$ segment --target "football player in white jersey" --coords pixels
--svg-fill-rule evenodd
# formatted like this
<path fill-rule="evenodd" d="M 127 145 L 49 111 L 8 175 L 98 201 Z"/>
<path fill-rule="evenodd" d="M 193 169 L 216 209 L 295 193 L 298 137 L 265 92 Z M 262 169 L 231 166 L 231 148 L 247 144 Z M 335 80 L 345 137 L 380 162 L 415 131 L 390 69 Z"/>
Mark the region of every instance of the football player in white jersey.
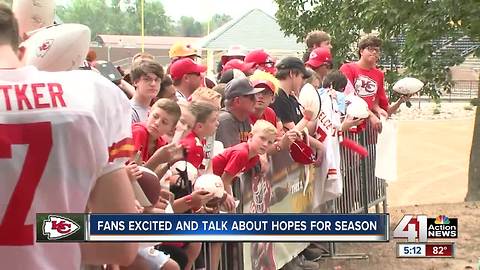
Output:
<path fill-rule="evenodd" d="M 135 213 L 133 192 L 124 168 L 124 164 L 132 149 L 129 104 L 123 93 L 110 82 L 95 72 L 85 71 L 58 72 L 52 73 L 39 71 L 33 66 L 22 67 L 23 48 L 18 50 L 18 25 L 10 9 L 0 3 L 0 195 L 0 259 L 3 269 L 80 269 L 81 263 L 98 265 L 108 263 L 128 265 L 134 260 L 139 244 L 129 243 L 90 243 L 86 244 L 70 243 L 35 243 L 35 213 L 79 213 L 87 211 L 109 213 Z"/>

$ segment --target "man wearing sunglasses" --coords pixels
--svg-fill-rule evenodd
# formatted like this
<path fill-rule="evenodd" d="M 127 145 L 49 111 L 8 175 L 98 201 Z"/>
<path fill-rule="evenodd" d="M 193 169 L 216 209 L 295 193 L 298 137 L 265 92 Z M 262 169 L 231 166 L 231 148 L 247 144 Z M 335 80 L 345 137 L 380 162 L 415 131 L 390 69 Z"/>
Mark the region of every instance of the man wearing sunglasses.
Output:
<path fill-rule="evenodd" d="M 259 70 L 267 72 L 273 75 L 275 75 L 276 71 L 275 66 L 275 60 L 272 56 L 267 53 L 262 49 L 255 49 L 257 50 L 253 50 L 246 55 L 244 61 L 246 63 L 254 63 L 253 68 L 255 70 Z"/>
<path fill-rule="evenodd" d="M 251 81 L 247 78 L 236 78 L 227 83 L 225 89 L 225 108 L 219 113 L 219 125 L 216 134 L 216 140 L 221 141 L 225 148 L 247 141 L 251 128 L 249 117 L 254 111 L 254 107 L 256 103 L 255 93 L 256 94 L 264 90 L 263 88 L 254 88 Z"/>
<path fill-rule="evenodd" d="M 170 66 L 169 70 L 171 77 L 173 81 L 173 84 L 176 89 L 176 96 L 178 100 L 188 101 L 190 96 L 197 88 L 201 86 L 202 82 L 202 73 L 206 71 L 207 67 L 196 63 L 192 59 L 188 58 L 183 58 L 176 61 Z"/>

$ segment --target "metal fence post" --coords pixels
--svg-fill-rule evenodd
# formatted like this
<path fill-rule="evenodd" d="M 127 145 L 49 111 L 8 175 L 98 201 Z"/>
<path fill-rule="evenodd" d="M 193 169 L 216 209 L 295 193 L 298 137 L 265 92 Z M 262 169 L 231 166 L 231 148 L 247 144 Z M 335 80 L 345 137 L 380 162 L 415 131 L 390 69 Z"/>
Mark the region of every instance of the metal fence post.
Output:
<path fill-rule="evenodd" d="M 368 213 L 369 204 L 368 197 L 368 191 L 369 184 L 368 186 L 367 171 L 367 162 L 366 158 L 362 158 L 360 161 L 360 174 L 362 203 L 363 205 L 363 211 L 364 213 Z M 365 132 L 366 134 L 367 130 L 364 131 L 359 134 L 359 140 L 361 145 L 365 146 L 367 145 Z"/>

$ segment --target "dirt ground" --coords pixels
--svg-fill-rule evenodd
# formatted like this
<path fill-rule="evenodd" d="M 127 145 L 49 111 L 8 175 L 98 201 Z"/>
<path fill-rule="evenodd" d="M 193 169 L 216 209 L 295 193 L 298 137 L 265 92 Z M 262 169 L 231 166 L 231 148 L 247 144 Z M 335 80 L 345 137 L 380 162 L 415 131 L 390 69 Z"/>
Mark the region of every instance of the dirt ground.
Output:
<path fill-rule="evenodd" d="M 405 205 L 462 202 L 467 192 L 468 180 L 468 164 L 473 132 L 474 117 L 463 119 L 398 121 L 398 148 L 397 152 L 398 168 L 398 177 L 397 181 L 389 183 L 388 190 L 388 205 L 393 206 L 401 206 Z"/>
<path fill-rule="evenodd" d="M 372 244 L 368 243 L 342 244 L 337 245 L 337 254 L 354 253 L 368 254 L 368 259 L 363 260 L 327 259 L 320 261 L 320 269 L 349 270 L 367 269 L 372 270 L 378 269 L 449 270 L 462 270 L 469 266 L 476 270 L 480 255 L 480 202 L 468 203 L 462 203 L 467 191 L 469 154 L 471 145 L 474 121 L 473 117 L 459 119 L 399 121 L 398 146 L 398 180 L 388 184 L 388 201 L 392 231 L 404 214 L 425 214 L 432 218 L 441 214 L 458 218 L 459 226 L 459 239 L 453 239 L 456 244 L 456 257 L 452 259 L 421 259 L 417 258 L 403 259 L 396 258 L 396 239 L 386 243 Z"/>

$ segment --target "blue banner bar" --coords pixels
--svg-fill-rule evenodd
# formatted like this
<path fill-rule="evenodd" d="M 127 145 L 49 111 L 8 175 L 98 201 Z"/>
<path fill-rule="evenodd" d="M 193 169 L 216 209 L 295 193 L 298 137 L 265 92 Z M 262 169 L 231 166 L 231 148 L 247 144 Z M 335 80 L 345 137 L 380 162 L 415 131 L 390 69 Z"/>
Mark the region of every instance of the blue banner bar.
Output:
<path fill-rule="evenodd" d="M 389 241 L 389 214 L 215 214 L 93 214 L 89 215 L 89 240 L 98 241 L 181 241 L 312 241 L 316 240 L 329 241 Z"/>

